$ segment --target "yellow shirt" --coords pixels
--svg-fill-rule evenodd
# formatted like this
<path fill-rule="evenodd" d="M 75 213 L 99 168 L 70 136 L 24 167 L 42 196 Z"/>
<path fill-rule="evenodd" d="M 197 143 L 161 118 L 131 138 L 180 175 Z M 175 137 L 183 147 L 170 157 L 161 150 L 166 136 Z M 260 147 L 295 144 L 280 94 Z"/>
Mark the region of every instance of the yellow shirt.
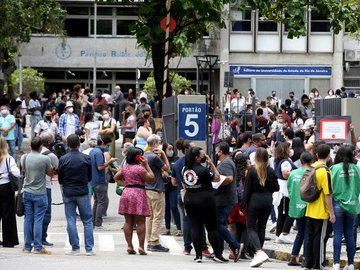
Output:
<path fill-rule="evenodd" d="M 319 190 L 321 190 L 320 196 L 319 197 L 316 201 L 309 203 L 308 203 L 306 211 L 305 216 L 315 219 L 329 219 L 329 210 L 326 204 L 325 197 L 325 195 L 331 195 L 332 193 L 331 186 L 332 188 L 331 177 L 331 172 L 326 170 L 325 168 L 320 168 L 316 170 L 316 176 L 317 186 Z M 321 162 L 318 161 L 313 164 L 312 163 L 312 168 L 325 163 Z"/>

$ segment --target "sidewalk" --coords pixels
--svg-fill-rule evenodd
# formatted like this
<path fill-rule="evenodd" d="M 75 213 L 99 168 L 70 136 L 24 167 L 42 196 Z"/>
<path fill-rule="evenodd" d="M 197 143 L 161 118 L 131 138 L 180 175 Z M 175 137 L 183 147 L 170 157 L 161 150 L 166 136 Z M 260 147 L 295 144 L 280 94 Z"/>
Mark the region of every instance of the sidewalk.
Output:
<path fill-rule="evenodd" d="M 266 236 L 272 239 L 269 241 L 265 241 L 264 245 L 264 249 L 270 258 L 283 261 L 289 261 L 293 245 L 289 244 L 275 243 L 276 238 L 275 233 L 269 233 L 271 226 L 271 222 L 270 219 L 267 225 Z M 326 245 L 326 260 L 328 261 L 327 266 L 332 268 L 333 262 L 333 238 L 329 238 L 329 239 Z M 341 255 L 341 260 L 340 264 L 343 268 L 347 262 L 346 252 L 346 248 L 345 244 L 342 244 Z M 355 253 L 355 258 L 354 264 L 356 270 L 360 267 L 360 251 Z M 297 233 L 293 228 L 290 232 L 292 239 L 295 239 Z M 360 233 L 357 231 L 357 240 L 360 237 Z M 303 249 L 301 249 L 300 255 L 302 255 Z"/>

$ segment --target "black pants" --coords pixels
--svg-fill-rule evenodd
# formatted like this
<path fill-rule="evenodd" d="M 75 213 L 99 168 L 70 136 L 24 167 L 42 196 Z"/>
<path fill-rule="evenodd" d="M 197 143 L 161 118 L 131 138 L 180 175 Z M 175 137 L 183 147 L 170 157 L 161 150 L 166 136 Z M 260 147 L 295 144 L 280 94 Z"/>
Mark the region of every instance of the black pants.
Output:
<path fill-rule="evenodd" d="M 13 247 L 19 244 L 17 230 L 16 218 L 15 213 L 15 195 L 11 188 L 10 183 L 0 185 L 0 219 L 2 222 L 2 229 L 3 247 Z"/>
<path fill-rule="evenodd" d="M 214 196 L 211 192 L 207 191 L 203 191 L 199 192 L 186 192 L 184 200 L 185 209 L 190 223 L 191 233 L 192 238 L 197 257 L 202 257 L 203 237 L 203 226 L 205 225 L 208 235 L 209 241 L 213 249 L 216 256 L 221 255 L 220 249 L 217 229 L 217 225 L 216 204 Z"/>
<path fill-rule="evenodd" d="M 271 213 L 272 207 L 272 193 L 253 193 L 250 199 L 247 210 L 247 227 L 249 242 L 252 243 L 256 251 L 257 250 L 262 249 L 264 243 L 265 237 L 265 232 L 267 221 Z"/>
<path fill-rule="evenodd" d="M 306 260 L 306 264 L 305 267 L 311 269 L 320 269 L 320 266 L 324 261 L 325 239 L 327 231 L 328 220 L 319 219 L 315 219 L 307 217 L 306 220 L 306 227 L 308 235 L 307 247 L 305 256 Z"/>
<path fill-rule="evenodd" d="M 289 208 L 289 203 L 290 201 L 288 197 L 283 197 L 281 200 L 280 204 L 278 207 L 278 216 L 276 230 L 276 236 L 279 236 L 282 232 L 289 233 L 294 221 L 294 219 L 290 218 L 288 214 Z"/>

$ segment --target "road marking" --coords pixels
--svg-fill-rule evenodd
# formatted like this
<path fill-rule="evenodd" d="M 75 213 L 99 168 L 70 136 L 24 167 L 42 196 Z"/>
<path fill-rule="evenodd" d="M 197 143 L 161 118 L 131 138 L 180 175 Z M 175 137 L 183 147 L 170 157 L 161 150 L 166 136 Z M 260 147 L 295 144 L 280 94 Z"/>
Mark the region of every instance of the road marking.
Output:
<path fill-rule="evenodd" d="M 161 242 L 163 242 L 165 246 L 169 248 L 170 249 L 169 252 L 171 255 L 182 255 L 182 248 L 179 244 L 175 239 L 173 236 L 161 236 L 160 238 Z"/>
<path fill-rule="evenodd" d="M 99 250 L 104 251 L 114 251 L 115 249 L 115 245 L 113 235 L 107 234 L 100 234 L 102 235 L 98 235 L 99 249 Z"/>

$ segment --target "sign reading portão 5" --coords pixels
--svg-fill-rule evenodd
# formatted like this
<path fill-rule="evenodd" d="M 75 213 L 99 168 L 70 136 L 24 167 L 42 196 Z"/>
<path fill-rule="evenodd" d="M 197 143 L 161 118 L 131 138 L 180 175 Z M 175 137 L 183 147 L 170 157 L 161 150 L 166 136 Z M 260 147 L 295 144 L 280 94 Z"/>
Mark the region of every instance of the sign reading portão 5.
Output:
<path fill-rule="evenodd" d="M 204 141 L 206 138 L 206 108 L 205 104 L 197 104 L 181 103 L 178 105 L 179 133 L 179 137 L 189 140 L 196 141 Z"/>

